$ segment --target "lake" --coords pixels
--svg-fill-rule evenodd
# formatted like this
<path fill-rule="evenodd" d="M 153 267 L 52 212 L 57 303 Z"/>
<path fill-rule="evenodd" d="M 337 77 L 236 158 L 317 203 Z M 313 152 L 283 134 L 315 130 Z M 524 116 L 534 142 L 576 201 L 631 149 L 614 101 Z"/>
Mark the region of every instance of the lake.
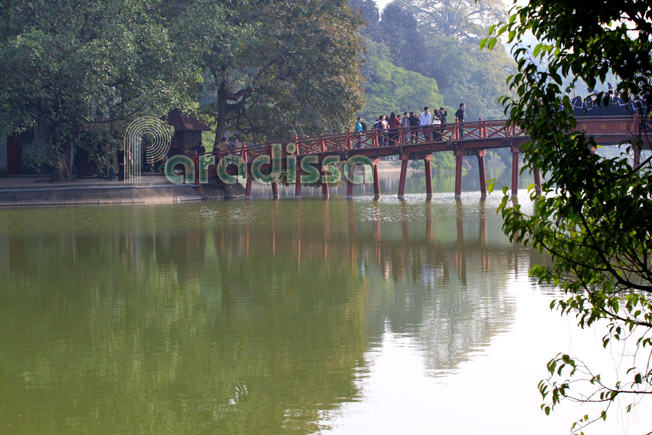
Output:
<path fill-rule="evenodd" d="M 0 434 L 248 433 L 341 433 L 543 434 L 567 433 L 573 420 L 587 413 L 587 408 L 568 404 L 548 417 L 539 409 L 538 381 L 546 375 L 545 363 L 558 352 L 574 352 L 600 358 L 600 333 L 576 330 L 573 321 L 548 310 L 556 290 L 538 287 L 527 275 L 531 264 L 548 260 L 537 252 L 510 242 L 501 232 L 501 218 L 494 213 L 501 199 L 497 193 L 481 201 L 474 172 L 466 175 L 462 201 L 453 200 L 454 174 L 435 176 L 436 196 L 426 202 L 422 174 L 411 172 L 404 202 L 394 198 L 399 173 L 383 174 L 383 199 L 373 202 L 369 186 L 359 186 L 352 202 L 337 196 L 345 191 L 335 189 L 329 202 L 317 198 L 269 200 L 270 187 L 257 186 L 258 200 L 150 206 L 0 209 Z M 626 418 L 622 409 L 613 408 L 607 423 L 594 425 L 587 433 L 634 433 L 651 419 L 642 409 Z M 509 170 L 488 174 L 508 186 Z M 520 190 L 520 201 L 528 208 L 527 191 Z"/>

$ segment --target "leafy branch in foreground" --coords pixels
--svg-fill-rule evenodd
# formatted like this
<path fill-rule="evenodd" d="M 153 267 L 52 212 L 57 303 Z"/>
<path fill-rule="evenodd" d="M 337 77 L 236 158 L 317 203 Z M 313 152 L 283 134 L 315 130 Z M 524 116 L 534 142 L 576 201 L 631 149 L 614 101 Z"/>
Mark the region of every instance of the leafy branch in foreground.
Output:
<path fill-rule="evenodd" d="M 605 328 L 602 341 L 605 348 L 618 344 L 623 346 L 619 372 L 613 380 L 594 372 L 586 364 L 566 354 L 558 355 L 548 363 L 549 377 L 538 385 L 545 402 L 541 407 L 547 414 L 564 400 L 603 404 L 599 414 L 592 417 L 585 415 L 571 428 L 576 433 L 595 421 L 606 418 L 611 405 L 620 397 L 626 397 L 628 411 L 646 395 L 652 394 L 652 340 L 649 335 L 652 324 L 652 193 L 649 186 L 652 176 L 650 158 L 634 168 L 628 160 L 632 151 L 650 148 L 649 119 L 644 111 L 632 116 L 630 124 L 638 134 L 622 147 L 618 158 L 604 158 L 595 153 L 597 146 L 595 140 L 578 130 L 565 84 L 583 80 L 593 89 L 611 73 L 621 79 L 615 90 L 627 101 L 640 96 L 650 105 L 652 94 L 652 25 L 647 4 L 633 0 L 572 3 L 561 0 L 531 0 L 527 6 L 514 6 L 507 22 L 491 27 L 489 38 L 481 44 L 491 48 L 499 37 L 508 37 L 519 71 L 508 79 L 508 85 L 518 96 L 501 98 L 509 121 L 525 131 L 531 140 L 521 147 L 525 170 L 539 170 L 543 176 L 543 195 L 530 194 L 535 203 L 533 212 L 527 213 L 505 193 L 499 211 L 504 219 L 503 230 L 511 238 L 550 254 L 552 266 L 535 265 L 529 273 L 541 283 L 555 284 L 565 295 L 552 302 L 551 307 L 576 317 L 581 328 Z M 609 104 L 611 95 L 598 95 L 598 104 Z M 533 47 L 524 44 L 532 34 L 539 42 Z"/>

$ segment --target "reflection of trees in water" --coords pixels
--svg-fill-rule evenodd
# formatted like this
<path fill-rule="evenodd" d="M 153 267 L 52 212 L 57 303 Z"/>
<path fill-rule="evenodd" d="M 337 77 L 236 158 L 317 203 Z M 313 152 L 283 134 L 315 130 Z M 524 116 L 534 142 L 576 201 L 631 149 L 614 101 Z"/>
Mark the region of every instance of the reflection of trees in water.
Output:
<path fill-rule="evenodd" d="M 0 232 L 11 234 L 0 242 L 9 255 L 0 303 L 5 309 L 0 316 L 0 349 L 4 350 L 0 378 L 14 380 L 0 394 L 4 409 L 0 410 L 0 422 L 22 413 L 27 432 L 65 431 L 65 419 L 91 432 L 100 423 L 114 431 L 157 431 L 166 432 L 315 431 L 320 412 L 356 397 L 355 370 L 362 365 L 367 345 L 382 336 L 387 319 L 393 331 L 412 334 L 433 370 L 450 369 L 512 320 L 514 307 L 503 291 L 508 274 L 517 263 L 524 272 L 529 252 L 505 242 L 497 218 L 486 219 L 487 211 L 474 205 L 351 202 L 329 201 L 193 204 L 162 207 L 45 210 L 37 215 L 24 210 L 4 214 Z"/>
<path fill-rule="evenodd" d="M 144 226 L 128 221 L 122 229 L 107 228 L 94 235 L 84 231 L 44 231 L 35 238 L 13 235 L 6 244 L 15 247 L 11 250 L 10 277 L 0 296 L 0 307 L 11 307 L 11 315 L 0 315 L 0 327 L 6 332 L 0 340 L 5 357 L 0 372 L 0 378 L 14 381 L 0 393 L 0 400 L 7 405 L 0 413 L 0 421 L 8 421 L 20 413 L 25 432 L 67 432 L 66 423 L 93 433 L 99 424 L 110 433 L 151 431 L 164 433 L 229 432 L 309 432 L 317 430 L 320 413 L 356 396 L 354 371 L 361 365 L 365 348 L 364 301 L 360 278 L 335 257 L 327 262 L 307 259 L 299 270 L 294 259 L 271 259 L 267 253 L 253 249 L 247 257 L 242 248 L 243 234 L 190 225 L 171 225 L 164 231 L 151 231 L 157 224 L 154 218 Z"/>

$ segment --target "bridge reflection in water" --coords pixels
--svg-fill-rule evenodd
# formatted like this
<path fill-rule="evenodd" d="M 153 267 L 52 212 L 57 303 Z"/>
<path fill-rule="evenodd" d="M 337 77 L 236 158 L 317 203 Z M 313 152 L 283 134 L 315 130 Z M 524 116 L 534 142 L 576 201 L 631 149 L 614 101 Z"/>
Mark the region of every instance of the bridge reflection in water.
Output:
<path fill-rule="evenodd" d="M 0 421 L 11 423 L 16 433 L 94 432 L 100 424 L 107 433 L 142 432 L 312 432 L 320 430 L 324 413 L 361 398 L 357 382 L 368 368 L 368 354 L 379 347 L 388 329 L 409 339 L 423 356 L 430 376 L 444 376 L 513 322 L 516 302 L 505 288 L 515 275 L 524 276 L 530 261 L 541 261 L 537 254 L 508 242 L 500 231 L 500 219 L 492 212 L 497 203 L 424 202 L 417 198 L 413 202 L 383 201 L 271 201 L 189 204 L 153 207 L 81 208 L 0 211 L 0 252 L 7 255 L 0 264 L 3 286 L 0 296 L 0 345 L 3 355 L 0 377 L 6 381 L 0 393 Z"/>

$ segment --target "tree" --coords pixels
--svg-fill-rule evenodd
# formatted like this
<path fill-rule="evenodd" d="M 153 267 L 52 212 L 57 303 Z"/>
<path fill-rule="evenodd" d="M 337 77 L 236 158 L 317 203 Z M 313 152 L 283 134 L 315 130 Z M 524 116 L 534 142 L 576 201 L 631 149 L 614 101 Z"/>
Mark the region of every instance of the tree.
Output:
<path fill-rule="evenodd" d="M 56 169 L 55 179 L 64 180 L 70 176 L 73 145 L 87 148 L 94 153 L 97 142 L 106 142 L 107 128 L 117 121 L 126 123 L 143 113 L 161 116 L 174 105 L 183 101 L 188 102 L 188 86 L 199 78 L 181 51 L 176 50 L 165 21 L 158 8 L 160 2 L 122 1 L 91 2 L 32 0 L 12 2 L 6 1 L 0 11 L 5 27 L 4 37 L 0 44 L 0 78 L 0 132 L 11 133 L 36 127 L 45 132 L 46 153 L 41 155 L 43 161 Z M 97 132 L 98 141 L 80 142 L 82 132 L 87 139 Z M 105 154 L 111 149 L 103 146 L 100 154 Z"/>
<path fill-rule="evenodd" d="M 343 131 L 362 106 L 363 100 L 360 70 L 360 40 L 357 30 L 362 23 L 360 16 L 351 12 L 346 1 L 292 0 L 273 2 L 258 0 L 231 2 L 227 9 L 227 32 L 236 32 L 234 36 L 221 34 L 211 45 L 216 48 L 204 51 L 203 64 L 208 74 L 204 90 L 213 96 L 213 102 L 204 109 L 215 118 L 218 142 L 228 126 L 261 140 L 272 138 L 287 137 L 295 133 L 306 135 L 322 133 L 329 130 Z"/>
<path fill-rule="evenodd" d="M 650 139 L 646 130 L 623 147 L 626 152 L 615 158 L 602 158 L 594 152 L 596 144 L 592 138 L 578 130 L 563 83 L 584 80 L 592 89 L 611 72 L 621 79 L 617 89 L 627 100 L 629 95 L 643 95 L 649 106 L 652 93 L 652 23 L 648 3 L 631 0 L 582 2 L 567 2 L 563 0 L 531 0 L 527 6 L 515 7 L 509 21 L 492 28 L 492 35 L 481 44 L 492 46 L 503 34 L 515 45 L 512 50 L 518 65 L 518 73 L 510 77 L 510 87 L 517 92 L 516 98 L 504 97 L 503 102 L 511 123 L 524 130 L 532 140 L 521 147 L 526 170 L 540 170 L 544 178 L 543 196 L 530 195 L 535 201 L 534 211 L 527 215 L 517 203 L 505 196 L 499 209 L 504 219 L 503 229 L 510 237 L 550 254 L 552 266 L 536 265 L 530 272 L 539 282 L 557 284 L 565 293 L 551 304 L 563 313 L 575 315 L 581 328 L 606 328 L 602 341 L 605 346 L 630 344 L 635 352 L 621 355 L 627 365 L 613 382 L 570 354 L 559 354 L 548 363 L 549 378 L 538 385 L 545 402 L 542 407 L 547 414 L 564 400 L 602 403 L 599 415 L 584 417 L 572 426 L 575 431 L 600 418 L 606 419 L 609 408 L 617 398 L 624 397 L 629 403 L 627 411 L 644 396 L 652 394 L 652 340 L 649 336 L 652 326 L 652 234 L 652 200 L 650 184 L 652 177 L 650 157 L 634 168 L 628 161 L 628 152 L 650 147 Z M 523 41 L 532 33 L 541 42 L 530 48 Z"/>
<path fill-rule="evenodd" d="M 458 107 L 460 102 L 466 102 L 468 119 L 497 119 L 502 116 L 502 107 L 496 100 L 510 91 L 504 83 L 508 75 L 515 70 L 514 62 L 500 45 L 493 52 L 481 52 L 477 37 L 470 38 L 470 30 L 462 32 L 461 28 L 473 29 L 474 34 L 486 34 L 491 20 L 496 20 L 505 16 L 505 6 L 499 1 L 470 2 L 446 0 L 425 0 L 416 2 L 394 1 L 385 8 L 381 21 L 372 21 L 369 28 L 363 32 L 365 37 L 385 45 L 390 49 L 388 59 L 394 64 L 436 80 L 439 93 L 443 94 L 448 107 Z M 452 28 L 442 14 L 444 9 L 457 10 L 459 20 L 466 20 L 464 26 L 460 23 Z M 368 6 L 360 0 L 352 2 L 352 6 L 362 10 Z M 372 51 L 367 58 L 371 59 L 375 55 Z M 364 15 L 374 15 L 368 11 Z M 364 76 L 369 81 L 374 79 Z"/>
<path fill-rule="evenodd" d="M 413 15 L 394 3 L 390 3 L 383 11 L 382 15 L 382 19 L 377 26 L 377 39 L 389 47 L 390 51 L 397 62 L 395 62 L 398 66 L 415 71 L 422 71 L 423 61 L 425 49 L 425 43 L 423 35 L 419 32 L 415 31 L 417 28 L 417 23 Z"/>
<path fill-rule="evenodd" d="M 438 108 L 443 104 L 443 96 L 438 93 L 437 83 L 434 79 L 423 76 L 419 73 L 395 66 L 389 59 L 389 51 L 385 45 L 366 40 L 368 51 L 368 58 L 363 68 L 364 74 L 368 78 L 365 88 L 367 104 L 361 113 L 367 122 L 373 122 L 381 113 L 389 116 L 389 112 L 420 111 L 425 105 Z"/>
<path fill-rule="evenodd" d="M 434 34 L 440 36 L 454 36 L 460 40 L 478 41 L 485 35 L 489 26 L 505 17 L 505 7 L 501 0 L 396 0 L 392 3 L 403 8 L 414 16 L 419 25 L 430 30 Z"/>

